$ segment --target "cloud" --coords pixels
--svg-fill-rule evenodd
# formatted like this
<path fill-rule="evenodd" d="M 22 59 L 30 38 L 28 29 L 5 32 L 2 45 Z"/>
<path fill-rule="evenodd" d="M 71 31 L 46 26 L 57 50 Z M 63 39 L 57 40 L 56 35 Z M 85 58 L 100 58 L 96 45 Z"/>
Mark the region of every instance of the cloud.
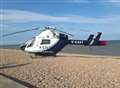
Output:
<path fill-rule="evenodd" d="M 107 5 L 105 4 L 109 5 L 120 6 L 120 0 L 70 0 L 77 3 L 78 1 L 78 3 L 80 2 L 89 3 L 93 3 L 103 4 Z"/>
<path fill-rule="evenodd" d="M 108 0 L 108 2 L 113 2 L 117 3 L 120 2 L 120 0 Z"/>
<path fill-rule="evenodd" d="M 98 2 L 101 2 L 99 3 L 110 5 L 116 6 L 120 6 L 120 0 L 102 0 Z"/>
<path fill-rule="evenodd" d="M 109 4 L 110 2 L 111 4 L 116 6 L 120 6 L 120 0 L 108 0 Z"/>
<path fill-rule="evenodd" d="M 106 23 L 116 23 L 114 22 L 118 23 L 120 20 L 120 16 L 111 16 L 99 18 L 88 17 L 76 15 L 73 15 L 69 16 L 71 15 L 65 16 L 55 16 L 43 14 L 29 11 L 17 10 L 9 10 L 11 9 L 7 10 L 8 9 L 0 11 L 0 22 L 7 22 L 16 23 L 20 23 L 35 22 L 59 22 L 74 23 L 86 23 L 90 24 L 94 23 L 92 24 L 99 23 L 101 24 Z"/>
<path fill-rule="evenodd" d="M 90 1 L 88 0 L 14 0 L 8 1 L 10 0 L 4 0 L 3 4 L 4 3 L 24 3 L 22 2 L 27 3 L 86 3 Z"/>
<path fill-rule="evenodd" d="M 86 0 L 65 0 L 66 2 L 73 3 L 88 3 L 90 1 Z"/>

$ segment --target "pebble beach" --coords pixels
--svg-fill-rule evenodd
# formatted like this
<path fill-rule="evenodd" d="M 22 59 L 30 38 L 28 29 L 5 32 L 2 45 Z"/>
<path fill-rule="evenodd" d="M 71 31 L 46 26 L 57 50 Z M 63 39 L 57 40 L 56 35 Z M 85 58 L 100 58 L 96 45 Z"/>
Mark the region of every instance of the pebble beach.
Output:
<path fill-rule="evenodd" d="M 94 55 L 78 54 L 60 53 L 55 57 L 44 57 L 30 58 L 29 54 L 26 53 L 19 50 L 7 49 L 0 49 L 0 74 L 4 76 L 6 75 L 9 78 L 15 79 L 19 80 L 16 82 L 20 83 L 19 82 L 28 88 L 30 87 L 39 88 L 120 88 L 120 57 L 118 56 L 106 56 Z M 28 85 L 29 83 L 29 87 Z"/>

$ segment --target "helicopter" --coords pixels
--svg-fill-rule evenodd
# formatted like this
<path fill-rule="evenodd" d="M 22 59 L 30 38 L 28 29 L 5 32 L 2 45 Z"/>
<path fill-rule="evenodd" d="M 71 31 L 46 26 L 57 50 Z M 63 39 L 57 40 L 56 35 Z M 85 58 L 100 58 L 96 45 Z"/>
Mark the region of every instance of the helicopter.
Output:
<path fill-rule="evenodd" d="M 90 34 L 87 40 L 79 40 L 69 39 L 69 36 L 73 36 L 72 34 L 59 30 L 58 31 L 55 27 L 45 26 L 42 30 L 38 35 L 22 44 L 21 44 L 19 48 L 22 50 L 31 54 L 34 54 L 36 56 L 56 56 L 56 54 L 60 52 L 66 45 L 76 45 L 91 46 L 103 46 L 107 45 L 107 41 L 103 40 L 100 40 L 100 38 L 102 34 L 102 32 L 98 32 L 96 36 L 94 34 Z M 37 28 L 25 30 L 20 31 L 16 32 L 3 35 L 3 37 L 4 37 L 20 33 L 29 31 L 38 30 L 39 30 L 39 27 Z"/>

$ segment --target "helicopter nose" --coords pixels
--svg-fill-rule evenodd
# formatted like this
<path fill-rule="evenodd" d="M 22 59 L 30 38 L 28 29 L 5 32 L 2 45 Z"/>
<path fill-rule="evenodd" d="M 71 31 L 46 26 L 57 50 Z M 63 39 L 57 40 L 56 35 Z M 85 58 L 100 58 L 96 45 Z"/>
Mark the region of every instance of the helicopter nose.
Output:
<path fill-rule="evenodd" d="M 20 45 L 20 49 L 24 51 L 26 46 L 27 45 Z"/>

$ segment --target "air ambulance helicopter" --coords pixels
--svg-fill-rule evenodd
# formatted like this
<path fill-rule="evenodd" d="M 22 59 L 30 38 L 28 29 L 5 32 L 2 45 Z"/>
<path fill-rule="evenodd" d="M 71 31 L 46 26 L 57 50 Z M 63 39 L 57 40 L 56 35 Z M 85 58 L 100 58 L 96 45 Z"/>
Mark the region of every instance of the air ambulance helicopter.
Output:
<path fill-rule="evenodd" d="M 20 49 L 36 56 L 56 56 L 56 54 L 62 50 L 65 46 L 69 44 L 72 45 L 76 45 L 91 46 L 103 46 L 107 45 L 107 41 L 101 40 L 100 39 L 102 33 L 100 32 L 98 32 L 98 34 L 96 36 L 92 34 L 91 33 L 87 40 L 77 40 L 69 39 L 69 36 L 73 36 L 72 34 L 56 29 L 55 27 L 45 26 L 41 32 L 36 36 L 32 39 L 27 41 L 24 43 L 20 45 Z M 20 33 L 29 31 L 38 30 L 41 28 L 33 28 L 35 29 L 30 29 L 16 32 L 8 34 L 3 35 L 3 37 L 4 37 Z"/>

